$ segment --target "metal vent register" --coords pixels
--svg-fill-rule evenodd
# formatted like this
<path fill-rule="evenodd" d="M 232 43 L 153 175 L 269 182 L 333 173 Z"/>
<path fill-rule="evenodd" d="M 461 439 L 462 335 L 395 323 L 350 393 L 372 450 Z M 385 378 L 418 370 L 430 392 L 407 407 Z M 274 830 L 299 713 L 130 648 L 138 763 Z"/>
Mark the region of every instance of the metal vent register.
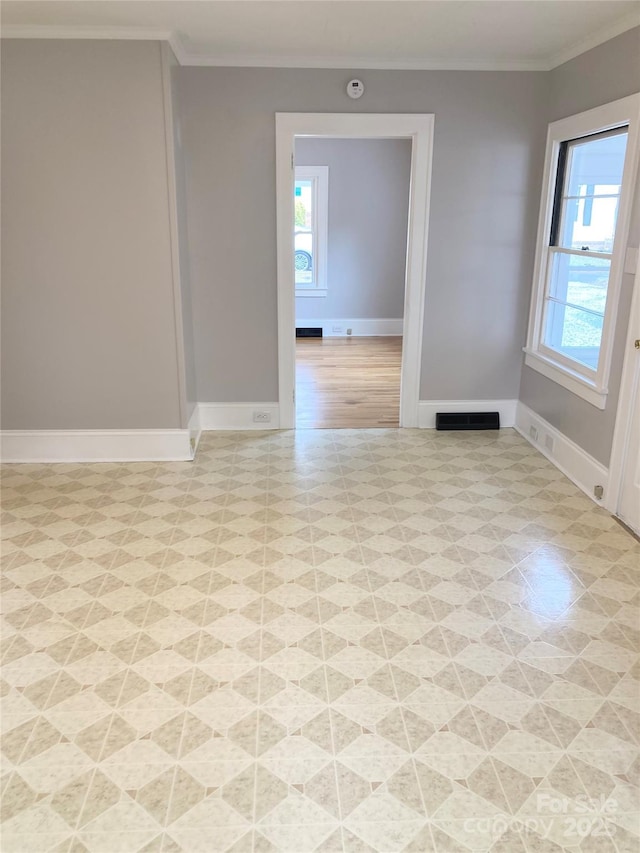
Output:
<path fill-rule="evenodd" d="M 475 430 L 498 429 L 500 428 L 499 412 L 477 412 L 473 413 L 436 413 L 436 430 Z"/>

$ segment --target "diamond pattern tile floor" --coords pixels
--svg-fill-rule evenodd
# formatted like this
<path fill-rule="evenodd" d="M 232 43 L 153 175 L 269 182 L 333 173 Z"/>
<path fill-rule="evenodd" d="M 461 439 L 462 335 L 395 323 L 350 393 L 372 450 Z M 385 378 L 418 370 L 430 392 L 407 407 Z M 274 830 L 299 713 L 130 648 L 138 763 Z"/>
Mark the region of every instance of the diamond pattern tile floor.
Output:
<path fill-rule="evenodd" d="M 3 473 L 2 794 L 2 853 L 153 851 L 379 853 L 449 851 L 620 853 L 639 850 L 640 545 L 515 433 L 442 434 L 429 431 L 345 430 L 204 435 L 195 463 L 5 466 Z"/>

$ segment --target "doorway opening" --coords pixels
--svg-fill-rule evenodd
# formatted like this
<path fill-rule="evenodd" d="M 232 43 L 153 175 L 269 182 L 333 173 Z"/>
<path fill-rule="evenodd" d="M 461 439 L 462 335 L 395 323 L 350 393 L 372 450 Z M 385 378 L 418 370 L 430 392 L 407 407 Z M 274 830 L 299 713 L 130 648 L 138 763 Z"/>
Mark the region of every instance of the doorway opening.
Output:
<path fill-rule="evenodd" d="M 358 337 L 332 337 L 328 338 L 298 337 L 296 344 L 296 428 L 398 428 L 399 420 L 402 336 L 362 336 Z"/>
<path fill-rule="evenodd" d="M 426 263 L 426 252 L 433 136 L 433 115 L 415 114 L 346 114 L 278 113 L 276 117 L 277 214 L 278 228 L 278 333 L 280 426 L 285 429 L 297 426 L 386 426 L 417 427 Z M 316 198 L 317 214 L 320 210 L 317 199 L 322 176 L 296 172 L 296 144 L 308 141 L 405 141 L 409 163 L 408 205 L 405 199 L 403 292 L 400 296 L 403 311 L 394 317 L 320 317 L 317 310 L 311 318 L 296 312 L 296 301 L 319 302 L 329 297 L 317 293 L 312 297 L 299 291 L 314 288 L 331 292 L 331 283 L 322 274 L 321 217 L 316 221 L 295 201 Z M 397 404 L 389 400 L 389 410 L 394 409 L 393 421 L 385 412 L 375 423 L 375 410 L 380 404 L 372 401 L 369 411 L 361 409 L 359 418 L 348 420 L 355 410 L 352 394 L 342 394 L 342 410 L 327 411 L 324 423 L 318 423 L 313 412 L 304 413 L 306 376 L 325 368 L 326 382 L 335 386 L 341 379 L 349 385 L 348 369 L 338 370 L 335 366 L 339 356 L 352 355 L 351 361 L 341 360 L 367 377 L 365 365 L 377 361 L 388 366 L 387 385 L 395 390 Z M 323 339 L 296 338 L 295 328 L 322 329 Z M 296 383 L 296 341 L 300 341 L 299 351 L 308 354 L 306 361 L 301 360 Z M 326 165 L 316 162 L 303 164 L 309 168 Z M 368 204 L 373 208 L 377 201 L 373 192 Z M 310 255 L 310 262 L 303 264 L 303 251 Z M 329 320 L 329 330 L 326 334 L 324 320 Z M 296 402 L 300 411 L 300 418 L 296 419 Z"/>
<path fill-rule="evenodd" d="M 295 138 L 294 241 L 296 354 L 296 428 L 374 428 L 399 426 L 401 364 L 411 152 L 411 141 L 406 139 Z"/>

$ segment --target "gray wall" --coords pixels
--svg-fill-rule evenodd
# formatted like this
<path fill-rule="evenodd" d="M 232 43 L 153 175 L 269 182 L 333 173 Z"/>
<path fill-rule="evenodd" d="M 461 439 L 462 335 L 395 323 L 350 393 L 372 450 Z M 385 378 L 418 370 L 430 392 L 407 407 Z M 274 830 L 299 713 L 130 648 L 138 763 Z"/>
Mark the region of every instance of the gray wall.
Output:
<path fill-rule="evenodd" d="M 421 384 L 421 399 L 487 399 L 517 396 L 530 286 L 546 122 L 628 94 L 640 88 L 640 30 L 635 29 L 549 73 L 362 71 L 368 91 L 360 101 L 350 102 L 343 91 L 349 71 L 281 69 L 174 68 L 172 72 L 181 255 L 187 396 L 205 401 L 269 401 L 277 399 L 277 361 L 274 113 L 278 111 L 379 112 L 434 112 L 436 120 Z M 3 429 L 168 428 L 181 426 L 169 224 L 169 207 L 160 44 L 146 42 L 4 41 L 2 53 Z M 528 368 L 522 372 L 521 399 L 599 459 L 608 460 L 632 278 L 625 277 L 608 405 L 603 413 Z M 640 215 L 636 213 L 631 244 L 640 237 Z M 187 319 L 193 314 L 193 340 Z"/>
<path fill-rule="evenodd" d="M 402 318 L 404 311 L 407 230 L 411 157 L 411 144 L 409 140 L 296 139 L 295 157 L 297 166 L 328 165 L 328 291 L 326 297 L 300 297 L 296 299 L 296 318 L 325 318 L 338 319 L 361 318 Z"/>
<path fill-rule="evenodd" d="M 186 182 L 182 138 L 182 126 L 178 93 L 178 73 L 179 65 L 171 49 L 166 44 L 165 48 L 168 60 L 170 79 L 172 123 L 176 190 L 176 213 L 177 217 L 182 330 L 184 359 L 186 410 L 187 422 L 193 413 L 198 400 L 195 365 L 195 356 L 193 326 L 193 311 L 191 295 L 188 226 L 187 211 Z"/>
<path fill-rule="evenodd" d="M 548 421 L 604 465 L 609 463 L 619 393 L 621 373 L 634 277 L 624 274 L 622 285 L 606 409 L 600 410 L 528 367 L 523 366 L 520 393 L 520 400 Z M 548 121 L 553 121 L 629 95 L 640 90 L 640 28 L 635 28 L 550 71 L 551 88 Z M 635 209 L 628 245 L 638 247 L 640 240 L 640 189 L 636 191 Z"/>
<path fill-rule="evenodd" d="M 179 73 L 187 179 L 191 277 L 198 390 L 201 401 L 277 401 L 276 237 L 274 113 L 278 111 L 309 112 L 435 112 L 435 140 L 421 389 L 421 399 L 516 398 L 518 391 L 532 268 L 547 111 L 548 73 L 521 72 L 362 71 L 367 93 L 355 103 L 347 98 L 344 87 L 353 74 L 339 70 L 208 68 L 180 68 Z"/>
<path fill-rule="evenodd" d="M 168 192 L 160 44 L 150 42 L 17 40 L 2 42 L 2 366 L 2 426 L 6 429 L 172 428 L 180 427 L 179 399 L 170 248 Z"/>

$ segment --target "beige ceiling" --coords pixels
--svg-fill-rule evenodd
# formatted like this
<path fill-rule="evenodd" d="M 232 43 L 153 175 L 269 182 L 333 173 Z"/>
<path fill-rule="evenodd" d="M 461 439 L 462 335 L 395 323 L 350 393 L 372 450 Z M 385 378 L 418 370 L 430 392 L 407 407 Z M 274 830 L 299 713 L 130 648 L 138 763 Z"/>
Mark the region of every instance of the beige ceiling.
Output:
<path fill-rule="evenodd" d="M 170 38 L 182 64 L 367 68 L 489 68 L 548 69 L 640 23 L 640 0 L 414 0 L 194 0 L 141 0 L 74 0 L 3 0 L 1 8 L 3 37 L 47 37 Z"/>

